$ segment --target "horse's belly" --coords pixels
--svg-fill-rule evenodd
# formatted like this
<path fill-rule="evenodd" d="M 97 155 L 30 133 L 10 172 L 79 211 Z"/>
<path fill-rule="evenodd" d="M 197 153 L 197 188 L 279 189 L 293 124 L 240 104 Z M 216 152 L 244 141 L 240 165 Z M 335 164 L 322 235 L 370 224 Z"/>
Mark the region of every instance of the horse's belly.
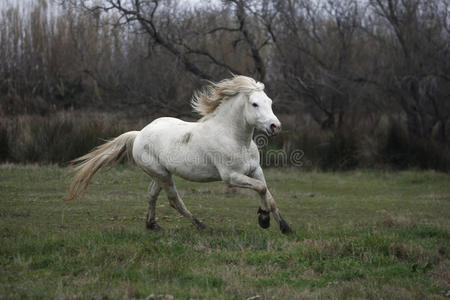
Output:
<path fill-rule="evenodd" d="M 166 167 L 171 173 L 176 175 L 187 180 L 201 182 L 205 182 L 216 181 L 221 180 L 220 175 L 218 171 L 215 166 L 211 165 L 205 165 L 199 164 L 195 161 L 187 161 L 182 164 L 170 165 Z"/>
<path fill-rule="evenodd" d="M 199 182 L 205 182 L 220 181 L 221 179 L 218 173 L 213 175 L 214 174 L 206 173 L 205 174 L 199 173 L 192 173 L 178 172 L 174 172 L 172 173 L 182 178 L 190 181 Z"/>

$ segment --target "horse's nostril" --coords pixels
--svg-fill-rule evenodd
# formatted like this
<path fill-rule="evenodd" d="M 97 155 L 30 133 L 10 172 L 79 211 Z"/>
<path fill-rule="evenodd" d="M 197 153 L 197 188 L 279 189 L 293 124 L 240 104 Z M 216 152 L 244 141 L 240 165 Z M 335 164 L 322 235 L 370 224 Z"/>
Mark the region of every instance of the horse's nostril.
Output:
<path fill-rule="evenodd" d="M 277 130 L 277 125 L 273 123 L 270 125 L 270 128 L 273 133 L 274 131 L 275 133 L 276 128 Z"/>

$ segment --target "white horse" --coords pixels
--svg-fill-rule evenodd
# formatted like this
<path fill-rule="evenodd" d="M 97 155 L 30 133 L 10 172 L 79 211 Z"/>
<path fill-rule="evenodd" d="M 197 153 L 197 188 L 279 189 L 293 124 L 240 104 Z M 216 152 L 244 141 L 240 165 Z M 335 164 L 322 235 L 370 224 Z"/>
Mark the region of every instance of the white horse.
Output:
<path fill-rule="evenodd" d="M 204 116 L 197 122 L 186 122 L 175 118 L 165 117 L 156 119 L 140 131 L 127 132 L 109 141 L 83 156 L 74 160 L 77 172 L 70 187 L 69 199 L 73 199 L 87 188 L 90 180 L 97 170 L 106 165 L 120 160 L 126 153 L 131 154 L 135 163 L 154 179 L 149 187 L 148 197 L 149 205 L 146 222 L 147 228 L 160 231 L 161 227 L 156 223 L 155 210 L 157 198 L 163 187 L 171 205 L 200 229 L 206 226 L 189 212 L 176 189 L 172 176 L 174 174 L 191 181 L 205 182 L 222 180 L 232 187 L 241 187 L 255 190 L 261 198 L 258 218 L 261 228 L 270 227 L 270 211 L 284 234 L 291 233 L 291 229 L 281 216 L 274 200 L 267 187 L 262 168 L 259 164 L 259 151 L 252 137 L 255 128 L 272 135 L 277 134 L 282 126 L 271 109 L 272 101 L 264 92 L 264 84 L 244 76 L 232 76 L 234 77 L 210 85 L 193 96 L 192 103 L 194 110 Z"/>

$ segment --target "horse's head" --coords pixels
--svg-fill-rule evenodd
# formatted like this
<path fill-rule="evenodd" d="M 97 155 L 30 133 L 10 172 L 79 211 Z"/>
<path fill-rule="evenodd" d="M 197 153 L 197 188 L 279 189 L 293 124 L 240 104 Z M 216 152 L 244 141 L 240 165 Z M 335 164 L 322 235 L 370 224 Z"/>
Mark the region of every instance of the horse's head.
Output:
<path fill-rule="evenodd" d="M 281 124 L 277 117 L 274 114 L 272 110 L 272 100 L 262 91 L 255 91 L 249 94 L 248 99 L 245 104 L 244 113 L 245 118 L 248 124 L 260 130 L 265 132 L 270 135 L 274 135 L 278 134 L 281 129 Z"/>

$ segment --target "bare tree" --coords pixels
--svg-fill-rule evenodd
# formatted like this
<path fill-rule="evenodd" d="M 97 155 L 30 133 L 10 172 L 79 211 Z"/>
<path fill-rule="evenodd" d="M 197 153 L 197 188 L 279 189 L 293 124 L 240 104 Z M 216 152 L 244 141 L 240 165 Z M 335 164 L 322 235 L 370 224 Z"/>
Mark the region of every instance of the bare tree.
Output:
<path fill-rule="evenodd" d="M 375 23 L 369 23 L 371 34 L 384 44 L 385 71 L 380 74 L 379 81 L 380 85 L 391 99 L 400 106 L 406 115 L 408 131 L 415 136 L 427 139 L 432 137 L 433 131 L 437 131 L 438 140 L 446 143 L 450 114 L 450 104 L 448 100 L 450 95 L 450 63 L 450 35 L 448 21 L 448 1 L 436 1 L 414 0 L 409 1 L 391 0 L 371 0 L 370 4 L 375 18 Z M 382 28 L 377 33 L 375 28 Z"/>
<path fill-rule="evenodd" d="M 283 76 L 283 80 L 291 92 L 290 97 L 295 100 L 307 99 L 306 105 L 315 119 L 325 128 L 341 128 L 346 111 L 354 100 L 352 96 L 356 82 L 357 73 L 361 71 L 358 67 L 358 59 L 360 47 L 359 40 L 360 15 L 358 1 L 329 2 L 323 5 L 315 1 L 276 1 L 276 7 L 279 14 L 277 19 L 272 18 L 265 22 L 266 27 L 277 47 L 276 61 L 278 65 L 278 70 Z"/>
<path fill-rule="evenodd" d="M 233 73 L 249 73 L 263 81 L 266 76 L 266 64 L 262 50 L 267 44 L 267 36 L 261 36 L 258 21 L 254 16 L 254 8 L 259 1 L 227 0 L 223 1 L 224 8 L 222 13 L 216 8 L 205 8 L 201 10 L 202 16 L 197 12 L 180 7 L 175 3 L 170 1 L 148 0 L 123 1 L 119 0 L 105 0 L 96 4 L 85 0 L 66 0 L 65 4 L 69 3 L 75 7 L 79 7 L 94 14 L 98 14 L 102 12 L 118 14 L 117 24 L 138 24 L 140 30 L 144 31 L 151 39 L 151 43 L 161 47 L 176 58 L 188 71 L 197 77 L 204 79 L 210 79 L 214 77 L 205 65 L 212 64 L 217 67 Z M 248 65 L 244 63 L 244 67 L 235 64 L 221 51 L 215 51 L 214 45 L 221 38 L 234 50 L 242 44 L 250 59 L 252 70 L 248 70 Z M 209 14 L 213 17 L 207 23 L 199 20 Z M 222 21 L 218 22 L 219 17 Z"/>

